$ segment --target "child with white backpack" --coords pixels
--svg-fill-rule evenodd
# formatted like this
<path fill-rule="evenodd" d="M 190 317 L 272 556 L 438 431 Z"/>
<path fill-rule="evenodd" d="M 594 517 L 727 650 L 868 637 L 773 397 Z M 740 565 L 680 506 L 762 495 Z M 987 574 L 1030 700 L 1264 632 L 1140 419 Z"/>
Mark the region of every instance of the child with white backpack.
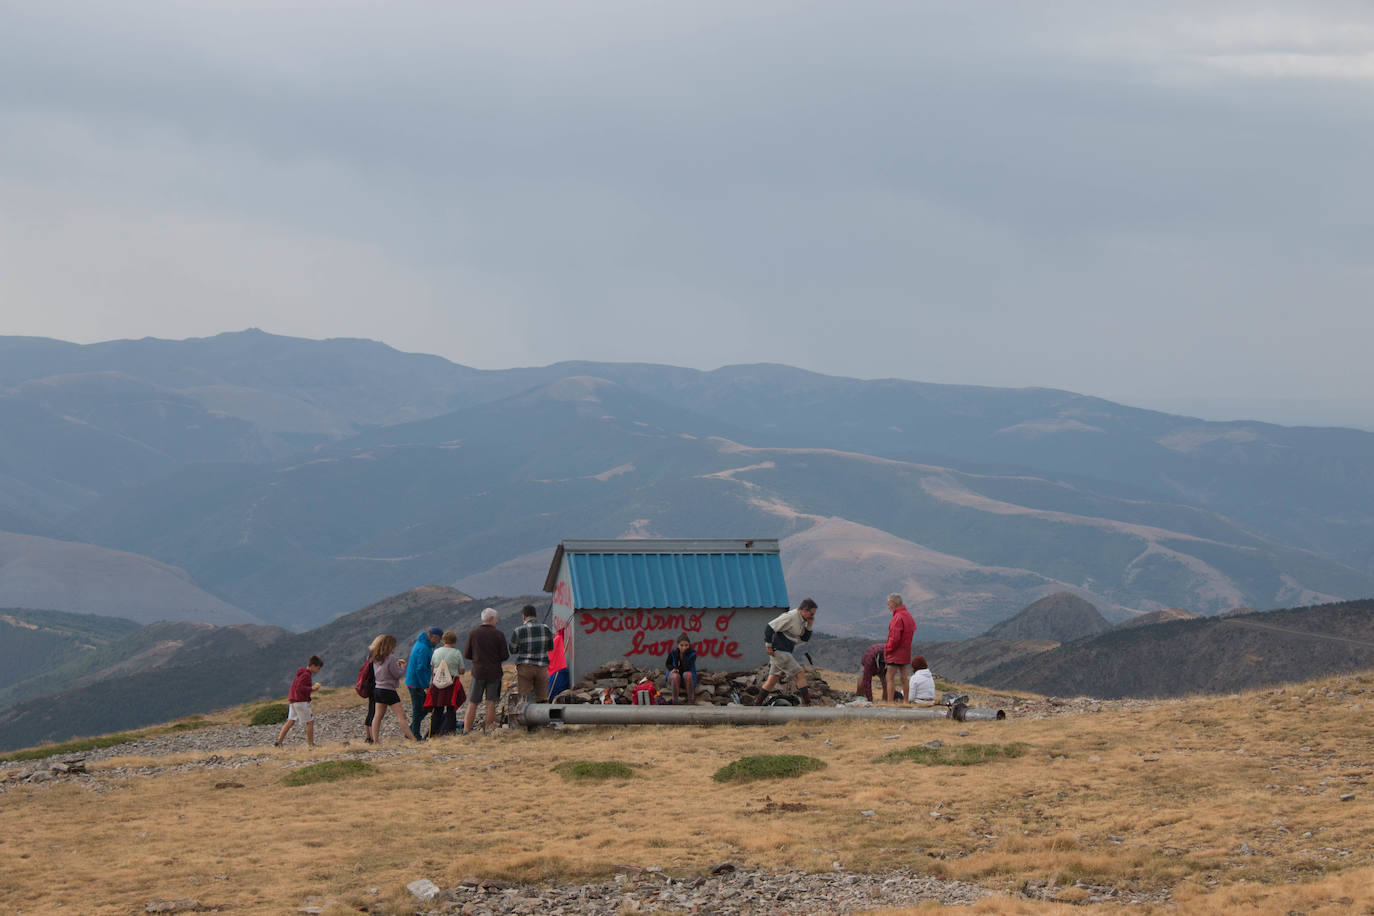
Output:
<path fill-rule="evenodd" d="M 431 660 L 431 681 L 426 694 L 425 708 L 431 711 L 431 737 L 455 733 L 457 729 L 457 708 L 465 703 L 466 695 L 460 679 L 464 672 L 463 655 L 456 647 L 457 637 L 455 631 L 448 631 L 442 635 L 442 645 L 434 650 Z"/>

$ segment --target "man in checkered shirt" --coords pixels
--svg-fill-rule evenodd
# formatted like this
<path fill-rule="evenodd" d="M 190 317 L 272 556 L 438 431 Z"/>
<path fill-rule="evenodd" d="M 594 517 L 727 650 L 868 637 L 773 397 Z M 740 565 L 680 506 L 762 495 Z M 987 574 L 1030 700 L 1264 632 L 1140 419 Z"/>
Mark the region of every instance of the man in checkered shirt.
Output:
<path fill-rule="evenodd" d="M 533 694 L 536 701 L 541 703 L 548 702 L 548 655 L 554 644 L 554 635 L 551 628 L 537 620 L 537 610 L 527 603 L 522 610 L 522 623 L 512 634 L 509 646 L 517 671 L 517 690 L 523 703 Z"/>

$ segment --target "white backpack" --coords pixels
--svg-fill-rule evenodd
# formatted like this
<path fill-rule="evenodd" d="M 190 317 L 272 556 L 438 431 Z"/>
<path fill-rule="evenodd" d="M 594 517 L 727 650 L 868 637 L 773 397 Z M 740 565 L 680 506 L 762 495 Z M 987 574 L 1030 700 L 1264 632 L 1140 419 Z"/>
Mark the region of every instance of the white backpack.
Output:
<path fill-rule="evenodd" d="M 451 686 L 454 682 L 454 678 L 447 665 L 446 661 L 440 660 L 438 664 L 434 667 L 432 674 L 431 685 L 436 688 L 443 689 Z"/>

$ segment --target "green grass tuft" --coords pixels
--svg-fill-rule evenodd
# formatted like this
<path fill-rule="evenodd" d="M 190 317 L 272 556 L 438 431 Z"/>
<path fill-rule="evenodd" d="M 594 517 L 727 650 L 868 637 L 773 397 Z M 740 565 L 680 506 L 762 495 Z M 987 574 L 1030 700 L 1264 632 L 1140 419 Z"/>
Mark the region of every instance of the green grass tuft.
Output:
<path fill-rule="evenodd" d="M 567 781 L 585 781 L 632 778 L 636 775 L 632 766 L 616 761 L 565 761 L 553 767 L 553 771 L 560 773 Z"/>
<path fill-rule="evenodd" d="M 183 732 L 197 730 L 214 726 L 214 722 L 200 715 L 196 715 L 181 721 L 173 723 L 160 730 L 162 734 L 166 734 Z"/>
<path fill-rule="evenodd" d="M 718 782 L 734 781 L 745 782 L 766 779 L 789 778 L 797 777 L 809 772 L 821 769 L 827 766 L 825 762 L 816 758 L 803 755 L 756 755 L 742 758 L 721 768 L 713 775 L 713 779 Z"/>
<path fill-rule="evenodd" d="M 284 784 L 292 787 L 376 774 L 377 769 L 374 765 L 357 759 L 323 761 L 297 769 L 283 779 Z"/>
<path fill-rule="evenodd" d="M 287 720 L 289 709 L 288 704 L 274 703 L 265 705 L 256 710 L 251 719 L 250 724 L 254 726 L 281 724 Z"/>
<path fill-rule="evenodd" d="M 121 733 L 117 734 L 72 740 L 62 743 L 45 745 L 7 753 L 0 756 L 0 761 L 15 761 L 41 759 L 56 755 L 61 755 L 99 749 L 127 743 L 143 736 L 139 734 Z"/>
<path fill-rule="evenodd" d="M 1026 744 L 1020 742 L 1005 745 L 989 744 L 969 744 L 935 747 L 920 746 L 893 750 L 879 757 L 878 762 L 912 762 L 927 765 L 943 765 L 966 766 L 985 763 L 1000 759 L 1012 759 L 1022 757 L 1028 748 Z"/>

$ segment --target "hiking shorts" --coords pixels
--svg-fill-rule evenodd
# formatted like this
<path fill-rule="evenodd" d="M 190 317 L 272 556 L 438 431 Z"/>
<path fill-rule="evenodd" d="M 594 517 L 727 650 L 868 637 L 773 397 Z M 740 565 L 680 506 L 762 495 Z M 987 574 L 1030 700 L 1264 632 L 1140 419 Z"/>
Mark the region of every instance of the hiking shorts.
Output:
<path fill-rule="evenodd" d="M 475 706 L 479 702 L 483 700 L 494 703 L 500 700 L 501 688 L 501 679 L 487 680 L 478 679 L 474 676 L 472 690 L 468 698 L 468 703 Z"/>
<path fill-rule="evenodd" d="M 302 724 L 307 724 L 313 721 L 313 716 L 310 702 L 306 701 L 304 702 L 291 702 L 289 705 L 288 716 L 288 720 L 296 721 Z"/>
<path fill-rule="evenodd" d="M 793 677 L 802 672 L 802 667 L 797 661 L 791 652 L 775 650 L 773 654 L 769 656 L 768 676 Z"/>

